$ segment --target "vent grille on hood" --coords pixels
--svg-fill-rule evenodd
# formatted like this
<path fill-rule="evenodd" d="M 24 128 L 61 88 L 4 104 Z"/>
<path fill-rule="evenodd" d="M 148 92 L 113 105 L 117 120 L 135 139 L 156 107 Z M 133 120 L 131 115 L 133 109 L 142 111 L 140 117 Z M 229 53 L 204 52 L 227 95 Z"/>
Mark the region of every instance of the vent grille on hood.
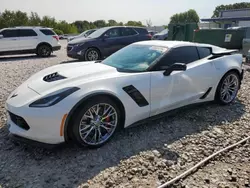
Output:
<path fill-rule="evenodd" d="M 51 74 L 50 74 L 44 77 L 43 80 L 46 82 L 51 82 L 59 80 L 65 79 L 67 78 L 61 75 L 56 72 Z"/>

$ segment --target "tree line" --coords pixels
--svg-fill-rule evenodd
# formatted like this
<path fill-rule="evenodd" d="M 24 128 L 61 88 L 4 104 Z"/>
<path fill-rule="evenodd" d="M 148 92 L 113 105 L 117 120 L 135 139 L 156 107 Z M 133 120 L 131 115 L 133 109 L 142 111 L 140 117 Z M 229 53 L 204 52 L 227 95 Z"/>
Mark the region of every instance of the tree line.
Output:
<path fill-rule="evenodd" d="M 32 13 L 28 14 L 25 12 L 19 11 L 21 10 L 16 11 L 5 10 L 5 11 L 0 13 L 0 29 L 9 27 L 26 26 L 41 26 L 53 28 L 56 33 L 60 35 L 61 34 L 81 33 L 82 32 L 89 29 L 99 28 L 107 26 L 120 26 L 124 25 L 133 26 L 145 26 L 139 21 L 128 21 L 127 23 L 119 22 L 118 22 L 114 20 L 108 20 L 107 22 L 104 20 L 97 20 L 93 22 L 85 21 L 87 20 L 81 21 L 76 21 L 72 23 L 69 23 L 65 21 L 57 21 L 54 17 L 46 16 L 41 17 L 35 12 L 30 12 Z"/>
<path fill-rule="evenodd" d="M 97 20 L 93 22 L 90 22 L 86 20 L 83 21 L 79 20 L 72 23 L 69 23 L 65 21 L 57 21 L 54 17 L 46 16 L 40 17 L 36 12 L 32 12 L 29 14 L 25 13 L 27 12 L 6 10 L 0 14 L 0 29 L 8 27 L 23 26 L 41 26 L 53 28 L 59 35 L 61 34 L 80 33 L 86 30 L 108 26 L 121 26 L 125 25 L 130 26 L 140 26 L 145 27 L 141 21 L 128 21 L 127 23 L 119 22 L 115 20 L 111 19 L 107 21 L 103 20 Z M 170 23 L 198 23 L 200 19 L 196 11 L 191 9 L 186 12 L 175 14 L 170 18 Z M 235 9 L 250 8 L 250 2 L 242 2 L 240 3 L 231 4 L 225 5 L 220 5 L 216 7 L 213 13 L 212 17 L 219 17 L 219 12 L 223 10 Z M 151 20 L 147 21 L 147 26 L 151 26 L 152 24 Z"/>

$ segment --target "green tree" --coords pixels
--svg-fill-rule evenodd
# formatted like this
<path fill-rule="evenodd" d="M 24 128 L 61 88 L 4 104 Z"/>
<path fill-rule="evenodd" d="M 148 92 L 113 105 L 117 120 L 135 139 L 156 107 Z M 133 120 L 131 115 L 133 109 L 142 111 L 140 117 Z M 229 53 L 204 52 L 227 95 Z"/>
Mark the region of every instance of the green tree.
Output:
<path fill-rule="evenodd" d="M 242 3 L 238 3 L 226 5 L 220 5 L 216 7 L 213 13 L 213 16 L 211 17 L 219 17 L 219 15 L 220 11 L 224 10 L 237 9 L 250 8 L 250 3 L 248 2 L 240 2 Z"/>
<path fill-rule="evenodd" d="M 101 28 L 106 26 L 106 24 L 105 20 L 97 20 L 92 23 L 98 28 Z"/>
<path fill-rule="evenodd" d="M 13 11 L 5 10 L 1 15 L 1 23 L 0 21 L 1 28 L 10 27 L 16 26 L 15 25 L 15 12 Z"/>
<path fill-rule="evenodd" d="M 170 18 L 170 23 L 198 23 L 199 21 L 200 20 L 198 15 L 196 11 L 192 9 L 189 10 L 189 11 L 181 13 L 175 14 Z"/>
<path fill-rule="evenodd" d="M 119 26 L 123 26 L 123 22 L 119 22 L 118 25 Z"/>
<path fill-rule="evenodd" d="M 19 11 L 16 11 L 14 14 L 14 26 L 25 26 L 29 25 L 27 13 Z"/>
<path fill-rule="evenodd" d="M 41 21 L 41 26 L 49 27 L 54 28 L 56 25 L 57 24 L 55 18 L 47 16 L 44 16 Z"/>
<path fill-rule="evenodd" d="M 58 29 L 54 29 L 54 32 L 58 35 L 63 35 L 65 33 L 63 31 Z"/>
<path fill-rule="evenodd" d="M 31 15 L 29 17 L 29 25 L 34 26 L 39 26 L 41 23 L 41 19 L 37 13 L 35 12 L 31 12 Z"/>
<path fill-rule="evenodd" d="M 60 30 L 64 32 L 62 33 L 68 33 L 66 34 L 71 33 L 78 33 L 77 27 L 73 24 L 69 24 L 65 21 L 62 21 L 58 22 L 54 28 Z"/>
<path fill-rule="evenodd" d="M 124 25 L 131 26 L 138 26 L 143 27 L 144 26 L 141 21 L 129 21 Z"/>
<path fill-rule="evenodd" d="M 116 21 L 111 19 L 112 20 L 108 20 L 108 22 L 107 26 L 117 26 L 118 24 Z"/>

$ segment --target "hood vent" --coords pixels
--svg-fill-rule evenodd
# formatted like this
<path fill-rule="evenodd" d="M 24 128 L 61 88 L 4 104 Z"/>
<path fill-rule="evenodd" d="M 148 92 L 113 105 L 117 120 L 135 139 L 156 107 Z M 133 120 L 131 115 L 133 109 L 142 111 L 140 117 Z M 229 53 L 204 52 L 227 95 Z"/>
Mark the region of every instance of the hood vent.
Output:
<path fill-rule="evenodd" d="M 53 82 L 59 80 L 65 79 L 67 78 L 61 75 L 56 72 L 51 74 L 50 74 L 44 77 L 43 80 L 46 82 Z"/>

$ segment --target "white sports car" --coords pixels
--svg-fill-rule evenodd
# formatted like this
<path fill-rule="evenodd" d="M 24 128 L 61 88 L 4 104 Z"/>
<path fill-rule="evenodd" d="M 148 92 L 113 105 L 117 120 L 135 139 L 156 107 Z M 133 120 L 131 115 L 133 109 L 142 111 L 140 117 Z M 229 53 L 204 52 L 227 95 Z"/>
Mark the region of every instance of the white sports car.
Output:
<path fill-rule="evenodd" d="M 236 54 L 234 50 L 229 50 L 210 45 L 175 41 L 146 41 L 129 45 L 102 61 L 94 62 L 82 62 L 56 65 L 43 70 L 32 76 L 12 93 L 7 100 L 6 107 L 8 114 L 9 131 L 13 135 L 31 140 L 49 144 L 57 144 L 72 139 L 83 146 L 98 147 L 109 141 L 118 128 L 127 127 L 141 120 L 152 117 L 167 111 L 191 104 L 215 100 L 222 104 L 230 104 L 236 97 L 243 77 L 242 62 L 242 55 Z"/>

